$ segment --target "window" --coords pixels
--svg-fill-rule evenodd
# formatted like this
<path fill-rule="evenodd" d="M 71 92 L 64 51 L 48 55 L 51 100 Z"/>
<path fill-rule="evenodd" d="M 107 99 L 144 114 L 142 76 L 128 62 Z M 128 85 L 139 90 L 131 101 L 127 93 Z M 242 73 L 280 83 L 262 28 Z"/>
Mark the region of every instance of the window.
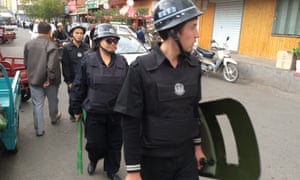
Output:
<path fill-rule="evenodd" d="M 300 36 L 300 0 L 277 0 L 275 15 L 274 20 L 272 33 L 275 35 L 299 36 Z"/>

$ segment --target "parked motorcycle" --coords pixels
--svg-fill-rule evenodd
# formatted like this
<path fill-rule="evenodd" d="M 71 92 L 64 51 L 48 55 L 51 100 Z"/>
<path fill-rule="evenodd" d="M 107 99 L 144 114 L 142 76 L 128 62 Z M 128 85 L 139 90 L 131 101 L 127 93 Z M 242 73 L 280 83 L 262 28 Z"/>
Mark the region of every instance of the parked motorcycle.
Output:
<path fill-rule="evenodd" d="M 233 83 L 237 81 L 239 77 L 239 72 L 237 66 L 237 62 L 233 59 L 231 58 L 227 43 L 230 38 L 228 36 L 225 43 L 224 43 L 222 47 L 214 40 L 211 41 L 211 50 L 209 50 L 203 49 L 199 47 L 195 47 L 193 52 L 192 54 L 198 57 L 201 62 L 201 68 L 203 72 L 216 73 L 220 72 L 221 70 L 224 79 L 229 82 Z"/>

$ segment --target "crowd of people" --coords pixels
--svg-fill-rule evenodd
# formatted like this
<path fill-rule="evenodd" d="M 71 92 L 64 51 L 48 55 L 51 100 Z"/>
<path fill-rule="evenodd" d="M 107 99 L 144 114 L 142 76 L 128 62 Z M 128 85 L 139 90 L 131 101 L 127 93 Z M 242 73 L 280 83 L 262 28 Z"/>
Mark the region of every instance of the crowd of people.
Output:
<path fill-rule="evenodd" d="M 151 180 L 156 179 L 165 180 L 169 179 L 180 180 L 198 180 L 198 169 L 202 168 L 199 160 L 206 157 L 201 147 L 201 134 L 199 124 L 198 103 L 201 97 L 201 69 L 198 60 L 191 55 L 194 42 L 198 37 L 197 18 L 202 14 L 191 1 L 161 0 L 154 10 L 154 25 L 163 41 L 157 44 L 149 54 L 137 58 L 130 66 L 124 57 L 115 53 L 120 38 L 112 24 L 100 24 L 95 27 L 93 34 L 94 47 L 90 48 L 83 40 L 86 29 L 79 24 L 57 24 L 57 30 L 53 35 L 53 39 L 50 38 L 50 24 L 43 22 L 38 23 L 38 37 L 26 43 L 24 50 L 24 60 L 28 75 L 32 97 L 34 124 L 37 136 L 41 137 L 45 134 L 43 106 L 46 98 L 48 99 L 49 113 L 52 125 L 59 125 L 62 115 L 58 108 L 58 93 L 61 82 L 61 70 L 63 75 L 63 81 L 68 86 L 69 105 L 68 112 L 71 122 L 81 123 L 84 110 L 87 114 L 84 122 L 86 143 L 85 148 L 88 153 L 89 163 L 87 169 L 88 174 L 92 175 L 95 171 L 99 160 L 104 158 L 104 170 L 111 180 L 119 180 L 118 172 L 120 167 L 122 145 L 124 145 L 124 154 L 127 173 L 126 180 Z M 70 38 L 70 43 L 63 46 L 62 58 L 60 60 L 57 46 L 52 40 Z M 145 41 L 143 29 L 139 28 L 136 35 L 142 43 Z M 178 12 L 182 12 L 179 16 Z"/>

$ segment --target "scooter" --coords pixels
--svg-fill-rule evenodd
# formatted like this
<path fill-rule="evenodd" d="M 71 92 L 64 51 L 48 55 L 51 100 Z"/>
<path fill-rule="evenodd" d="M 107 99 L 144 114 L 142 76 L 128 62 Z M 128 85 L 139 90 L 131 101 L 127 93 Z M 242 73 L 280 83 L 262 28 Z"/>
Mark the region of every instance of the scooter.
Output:
<path fill-rule="evenodd" d="M 200 59 L 201 63 L 201 68 L 203 72 L 213 73 L 217 73 L 221 71 L 224 79 L 229 82 L 233 83 L 237 81 L 239 77 L 239 72 L 237 66 L 237 62 L 233 59 L 231 58 L 230 54 L 227 43 L 230 37 L 228 36 L 225 43 L 224 43 L 222 47 L 214 40 L 211 41 L 211 51 L 209 50 L 203 49 L 199 47 L 195 47 L 193 52 L 191 53 Z"/>

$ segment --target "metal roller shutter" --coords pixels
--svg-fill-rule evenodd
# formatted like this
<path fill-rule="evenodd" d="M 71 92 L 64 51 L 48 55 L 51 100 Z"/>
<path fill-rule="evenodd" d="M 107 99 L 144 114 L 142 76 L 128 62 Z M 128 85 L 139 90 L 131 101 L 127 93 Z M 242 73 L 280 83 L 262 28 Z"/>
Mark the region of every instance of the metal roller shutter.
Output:
<path fill-rule="evenodd" d="M 228 41 L 229 49 L 234 51 L 238 51 L 239 41 L 240 35 L 241 25 L 243 10 L 243 0 L 233 1 L 221 1 L 215 0 L 216 4 L 214 23 L 213 31 L 213 35 L 212 39 L 215 39 L 221 46 L 225 41 L 227 36 L 230 36 L 230 40 Z"/>

